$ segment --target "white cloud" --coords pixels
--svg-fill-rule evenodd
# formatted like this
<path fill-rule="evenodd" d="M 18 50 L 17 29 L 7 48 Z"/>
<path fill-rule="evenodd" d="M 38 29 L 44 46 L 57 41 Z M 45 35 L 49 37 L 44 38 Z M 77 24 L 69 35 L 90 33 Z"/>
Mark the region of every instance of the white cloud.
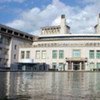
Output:
<path fill-rule="evenodd" d="M 65 14 L 66 16 L 68 26 L 69 24 L 71 28 L 71 33 L 93 33 L 94 31 L 94 29 L 93 28 L 96 23 L 96 17 L 99 12 L 100 8 L 100 7 L 97 2 L 97 0 L 95 0 L 95 3 L 91 1 L 93 1 L 94 0 L 89 0 L 90 2 L 90 3 L 92 2 L 92 4 L 87 5 L 83 8 L 82 8 L 78 6 L 72 6 L 74 7 L 67 5 L 66 5 L 62 2 L 58 0 L 53 0 L 52 3 L 47 6 L 42 10 L 39 8 L 33 8 L 29 10 L 25 11 L 20 15 L 20 19 L 16 19 L 11 22 L 10 22 L 6 24 L 10 26 L 11 27 L 12 27 L 28 32 L 35 34 L 39 32 L 40 28 L 44 26 L 55 25 L 60 24 L 60 16 L 61 14 Z M 83 1 L 86 2 L 86 0 Z"/>

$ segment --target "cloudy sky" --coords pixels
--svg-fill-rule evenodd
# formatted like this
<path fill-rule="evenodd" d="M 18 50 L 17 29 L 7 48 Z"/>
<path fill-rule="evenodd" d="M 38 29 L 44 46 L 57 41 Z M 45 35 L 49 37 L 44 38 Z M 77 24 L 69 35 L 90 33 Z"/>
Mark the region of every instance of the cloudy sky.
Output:
<path fill-rule="evenodd" d="M 40 28 L 44 26 L 59 25 L 60 23 L 60 16 L 61 14 L 65 14 L 66 16 L 66 22 L 71 28 L 71 33 L 75 33 L 79 34 L 84 33 L 88 34 L 89 33 L 94 33 L 94 28 L 93 28 L 97 22 L 97 18 L 98 14 L 100 11 L 100 0 L 0 0 L 0 23 L 26 32 L 33 34 L 39 34 L 40 32 Z"/>

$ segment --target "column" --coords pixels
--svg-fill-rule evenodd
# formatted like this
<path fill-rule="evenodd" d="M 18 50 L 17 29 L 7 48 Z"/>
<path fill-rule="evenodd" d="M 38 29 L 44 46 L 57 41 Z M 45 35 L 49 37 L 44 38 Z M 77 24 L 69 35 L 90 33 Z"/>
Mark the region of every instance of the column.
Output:
<path fill-rule="evenodd" d="M 84 70 L 88 70 L 89 66 L 88 64 L 87 66 L 87 62 L 84 62 Z"/>
<path fill-rule="evenodd" d="M 80 67 L 79 69 L 81 72 L 82 68 L 82 63 L 80 61 Z"/>
<path fill-rule="evenodd" d="M 73 71 L 73 62 L 71 62 L 71 67 L 72 69 L 71 70 Z"/>
<path fill-rule="evenodd" d="M 68 62 L 66 62 L 65 67 L 65 71 L 69 70 L 68 69 Z"/>

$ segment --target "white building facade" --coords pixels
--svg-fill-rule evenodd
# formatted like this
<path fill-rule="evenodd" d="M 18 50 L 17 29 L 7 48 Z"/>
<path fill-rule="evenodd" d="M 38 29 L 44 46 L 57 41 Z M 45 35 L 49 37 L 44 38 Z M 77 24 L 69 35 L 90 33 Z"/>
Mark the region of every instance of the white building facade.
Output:
<path fill-rule="evenodd" d="M 58 26 L 43 27 L 41 30 L 41 35 L 40 35 L 36 38 L 31 46 L 26 46 L 24 45 L 19 48 L 19 62 L 21 62 L 25 59 L 29 59 L 37 63 L 44 63 L 48 64 L 50 69 L 64 71 L 76 71 L 74 70 L 81 71 L 88 71 L 99 70 L 100 68 L 100 31 L 100 14 L 98 18 L 98 23 L 95 27 L 96 33 L 94 34 L 71 34 L 70 31 L 70 27 L 66 25 L 66 22 L 65 15 L 62 15 L 61 18 L 61 24 Z M 27 52 L 29 52 L 29 56 L 27 53 Z M 28 55 L 28 57 L 26 56 Z"/>
<path fill-rule="evenodd" d="M 4 25 L 1 25 L 0 23 L 0 70 L 9 69 L 16 63 L 18 62 L 19 50 L 19 45 L 32 45 L 33 41 L 33 35 L 31 35 L 27 33 L 11 28 Z"/>

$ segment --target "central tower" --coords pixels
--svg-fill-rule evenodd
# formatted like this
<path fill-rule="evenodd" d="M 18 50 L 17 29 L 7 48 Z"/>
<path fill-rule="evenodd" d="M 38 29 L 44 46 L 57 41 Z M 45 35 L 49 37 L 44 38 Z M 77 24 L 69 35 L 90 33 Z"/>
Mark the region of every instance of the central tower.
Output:
<path fill-rule="evenodd" d="M 61 21 L 60 25 L 61 29 L 60 30 L 60 34 L 69 34 L 70 32 L 70 27 L 66 25 L 66 19 L 64 14 L 62 15 L 61 16 Z"/>

